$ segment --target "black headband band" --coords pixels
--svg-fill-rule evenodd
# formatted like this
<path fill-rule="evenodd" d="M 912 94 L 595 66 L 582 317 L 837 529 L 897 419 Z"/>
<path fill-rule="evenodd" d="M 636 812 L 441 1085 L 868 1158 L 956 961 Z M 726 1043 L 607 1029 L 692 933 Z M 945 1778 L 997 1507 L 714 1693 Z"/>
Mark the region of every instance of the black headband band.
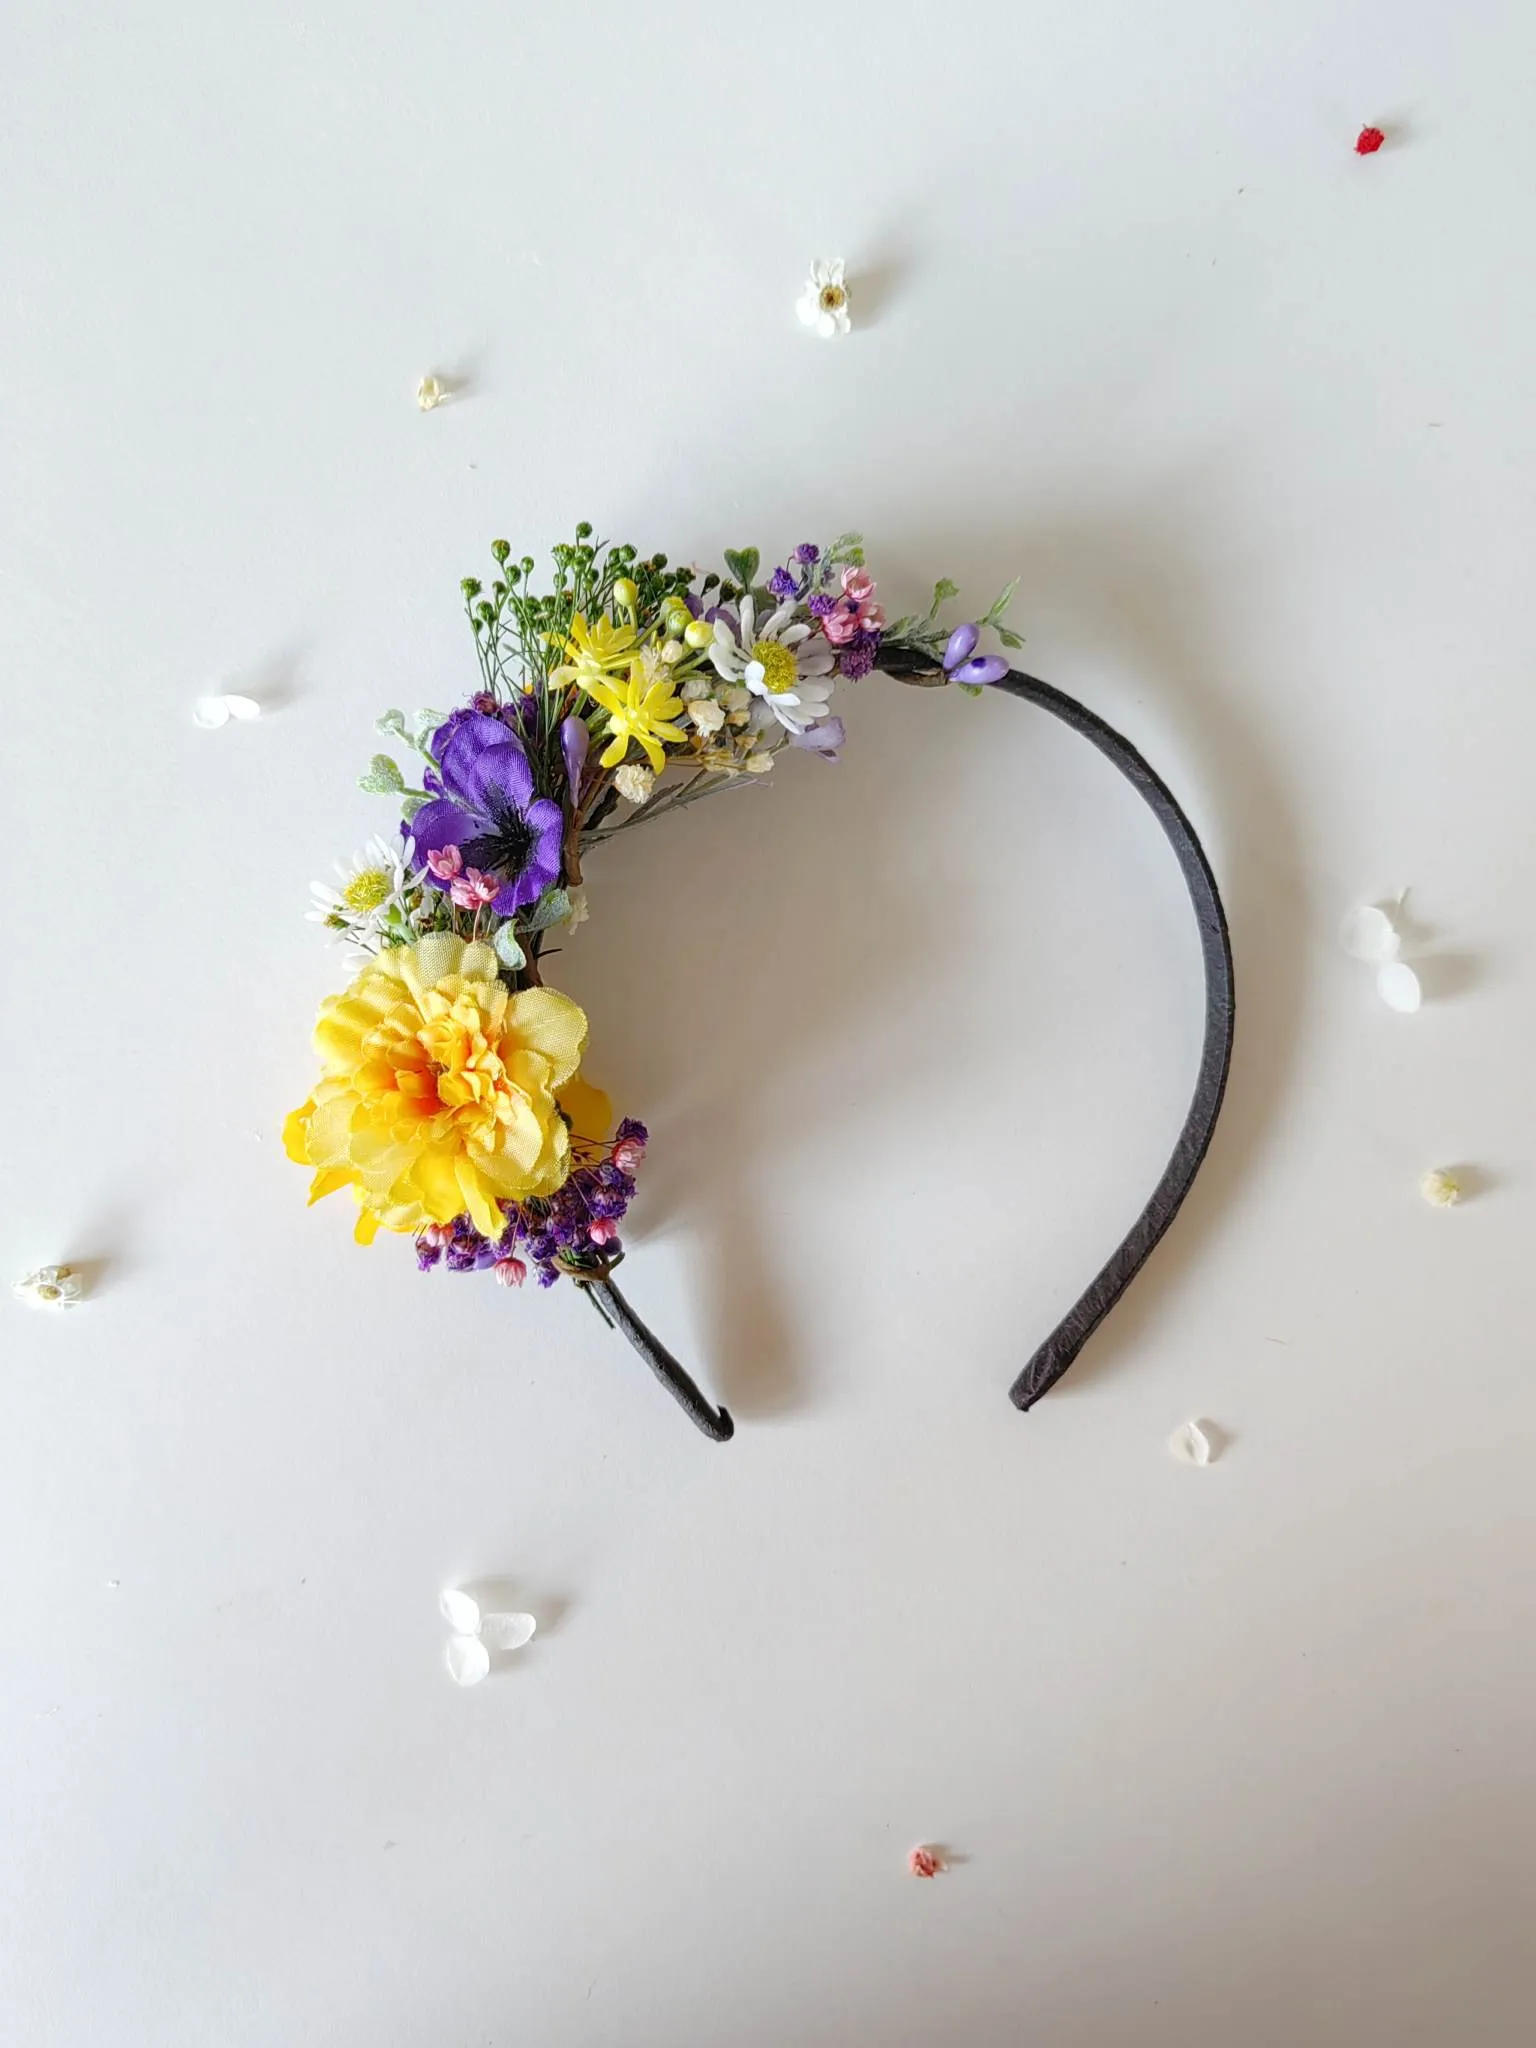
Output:
<path fill-rule="evenodd" d="M 1187 885 L 1199 925 L 1206 989 L 1204 1041 L 1195 1091 L 1180 1135 L 1164 1172 L 1137 1220 L 1096 1277 L 1014 1380 L 1009 1395 L 1016 1408 L 1027 1412 L 1064 1374 L 1137 1275 L 1176 1215 L 1207 1153 L 1222 1104 L 1231 1061 L 1234 1025 L 1234 974 L 1227 924 L 1215 878 L 1197 835 L 1172 794 L 1135 747 L 1093 712 L 1050 684 L 1012 670 L 992 687 L 1046 710 L 1086 738 L 1119 769 L 1150 805 L 1174 850 Z M 734 1435 L 734 1423 L 726 1409 L 713 1409 L 688 1374 L 643 1324 L 606 1273 L 580 1283 L 599 1312 L 628 1339 L 702 1432 L 716 1442 Z M 944 680 L 898 666 L 896 649 L 881 666 L 902 681 Z"/>

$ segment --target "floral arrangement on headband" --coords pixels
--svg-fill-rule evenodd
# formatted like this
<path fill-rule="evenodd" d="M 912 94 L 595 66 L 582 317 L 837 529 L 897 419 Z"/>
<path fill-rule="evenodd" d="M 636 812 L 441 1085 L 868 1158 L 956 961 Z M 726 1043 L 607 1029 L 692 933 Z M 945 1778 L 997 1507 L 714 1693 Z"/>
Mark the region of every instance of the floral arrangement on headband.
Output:
<path fill-rule="evenodd" d="M 887 621 L 858 534 L 799 547 L 761 583 L 758 550 L 725 551 L 723 573 L 669 567 L 665 557 L 595 541 L 587 524 L 555 551 L 553 589 L 536 591 L 533 561 L 494 541 L 495 580 L 461 584 L 480 664 L 481 689 L 449 713 L 385 711 L 375 728 L 421 757 L 414 787 L 391 754 L 376 753 L 360 785 L 399 802 L 398 837 L 373 839 L 331 889 L 317 884 L 313 917 L 352 948 L 357 977 L 323 1004 L 314 1034 L 322 1078 L 283 1131 L 289 1157 L 313 1170 L 310 1201 L 349 1188 L 358 1206 L 355 1237 L 368 1244 L 380 1228 L 412 1237 L 420 1269 L 487 1270 L 508 1287 L 569 1277 L 627 1334 L 710 1434 L 730 1433 L 618 1294 L 611 1279 L 649 1134 L 633 1116 L 614 1124 L 608 1099 L 583 1073 L 589 1022 L 577 1003 L 544 983 L 538 962 L 549 933 L 584 921 L 583 859 L 621 832 L 768 773 L 788 750 L 836 760 L 846 737 L 834 690 L 877 669 L 977 691 L 1009 674 L 1002 657 L 977 651 L 983 627 L 1011 648 L 1021 642 L 1002 621 L 1012 585 L 980 620 L 946 631 L 937 615 L 957 586 L 940 580 L 927 616 Z"/>

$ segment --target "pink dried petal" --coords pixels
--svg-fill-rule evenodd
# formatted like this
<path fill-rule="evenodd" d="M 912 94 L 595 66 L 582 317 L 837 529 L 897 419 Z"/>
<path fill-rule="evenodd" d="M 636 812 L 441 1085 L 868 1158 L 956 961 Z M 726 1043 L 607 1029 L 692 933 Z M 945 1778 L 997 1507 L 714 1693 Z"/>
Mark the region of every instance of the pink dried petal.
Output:
<path fill-rule="evenodd" d="M 909 1853 L 908 1867 L 911 1874 L 919 1878 L 930 1879 L 946 1869 L 946 1865 L 937 1851 L 930 1846 L 918 1845 Z"/>

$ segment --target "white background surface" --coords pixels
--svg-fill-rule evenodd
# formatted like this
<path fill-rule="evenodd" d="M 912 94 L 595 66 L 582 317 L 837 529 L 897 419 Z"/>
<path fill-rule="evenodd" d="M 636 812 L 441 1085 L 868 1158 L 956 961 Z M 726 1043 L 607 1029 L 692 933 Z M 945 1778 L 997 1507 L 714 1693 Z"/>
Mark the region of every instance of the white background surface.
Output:
<path fill-rule="evenodd" d="M 161 3 L 15 14 L 0 84 L 7 476 L 0 530 L 7 817 L 4 1258 L 94 1261 L 94 1299 L 69 1319 L 1 1316 L 0 2036 L 22 2048 L 847 2045 L 1517 2044 L 1531 2040 L 1532 1748 L 1532 516 L 1536 17 L 1516 4 L 1136 4 L 201 8 Z M 354 1250 L 340 1201 L 310 1214 L 275 1133 L 310 1081 L 310 1012 L 342 970 L 301 917 L 309 883 L 386 819 L 354 786 L 380 708 L 452 701 L 476 673 L 455 587 L 497 533 L 540 555 L 580 517 L 681 558 L 862 528 L 893 605 L 948 571 L 981 604 L 1016 570 L 1026 661 L 1122 725 L 1188 803 L 1227 889 L 1241 975 L 1235 1084 L 1207 1172 L 1154 1266 L 1060 1392 L 1026 1420 L 1004 1389 L 1144 1200 L 1184 1111 L 1201 1021 L 1194 926 L 1157 827 L 1093 751 L 1037 713 L 873 682 L 848 692 L 846 762 L 807 761 L 605 856 L 562 978 L 593 1015 L 593 1070 L 655 1133 L 626 1287 L 742 1423 L 728 1449 L 705 1445 L 567 1289 L 537 1300 L 416 1270 L 405 1246 Z M 485 1575 L 542 1617 L 538 1641 L 475 1693 L 446 1681 L 437 1589 Z M 1426 1009 L 1394 1017 L 1334 940 L 1344 909 L 1405 885 L 1425 927 Z M 824 346 L 792 314 L 809 258 L 842 253 L 855 279 L 856 335 Z M 1174 1466 L 1163 1441 L 1191 1413 L 1235 1438 L 1209 1472 Z M 191 700 L 223 685 L 268 702 L 258 726 L 196 732 Z M 1423 1167 L 1476 1164 L 1485 1191 L 1449 1215 L 1419 1201 Z M 429 368 L 469 388 L 431 417 L 412 398 Z M 919 1839 L 957 1852 L 940 1883 L 904 1874 Z M 1393 131 L 1374 160 L 1351 151 L 1364 121 Z"/>

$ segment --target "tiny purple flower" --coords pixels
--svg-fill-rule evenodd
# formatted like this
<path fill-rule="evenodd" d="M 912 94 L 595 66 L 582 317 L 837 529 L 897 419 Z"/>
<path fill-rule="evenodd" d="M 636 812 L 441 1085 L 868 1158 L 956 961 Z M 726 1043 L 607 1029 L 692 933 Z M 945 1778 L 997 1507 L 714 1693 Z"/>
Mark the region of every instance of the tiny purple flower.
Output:
<path fill-rule="evenodd" d="M 807 543 L 798 545 L 794 552 L 794 559 L 807 566 L 814 565 L 820 558 L 820 548 L 814 544 Z"/>
<path fill-rule="evenodd" d="M 811 614 L 818 618 L 824 618 L 832 614 L 836 608 L 835 601 L 828 595 L 822 592 L 815 592 L 807 599 L 807 607 Z"/>
<path fill-rule="evenodd" d="M 781 601 L 792 599 L 797 595 L 798 584 L 787 568 L 781 566 L 774 569 L 767 586 L 770 594 Z"/>
<path fill-rule="evenodd" d="M 843 645 L 839 651 L 839 671 L 845 678 L 857 679 L 869 673 L 874 666 L 882 640 L 881 633 L 864 630 L 857 633 L 851 641 Z"/>

